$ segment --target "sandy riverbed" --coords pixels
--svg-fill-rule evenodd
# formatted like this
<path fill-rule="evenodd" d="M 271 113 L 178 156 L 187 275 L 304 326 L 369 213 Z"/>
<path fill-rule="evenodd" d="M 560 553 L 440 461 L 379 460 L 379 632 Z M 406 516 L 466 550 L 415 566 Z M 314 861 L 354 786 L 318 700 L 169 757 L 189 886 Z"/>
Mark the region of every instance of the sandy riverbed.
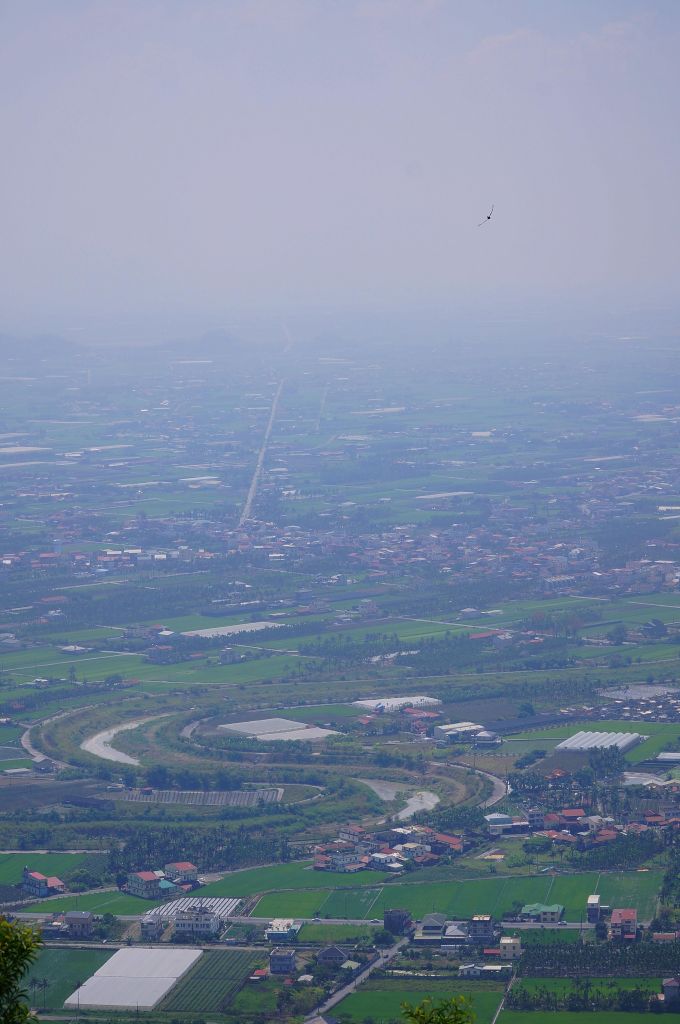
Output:
<path fill-rule="evenodd" d="M 100 732 L 85 740 L 80 745 L 81 749 L 103 759 L 123 764 L 136 766 L 140 765 L 140 760 L 112 747 L 111 742 L 119 732 L 132 730 L 154 719 L 162 716 L 148 716 L 143 718 L 124 723 Z"/>

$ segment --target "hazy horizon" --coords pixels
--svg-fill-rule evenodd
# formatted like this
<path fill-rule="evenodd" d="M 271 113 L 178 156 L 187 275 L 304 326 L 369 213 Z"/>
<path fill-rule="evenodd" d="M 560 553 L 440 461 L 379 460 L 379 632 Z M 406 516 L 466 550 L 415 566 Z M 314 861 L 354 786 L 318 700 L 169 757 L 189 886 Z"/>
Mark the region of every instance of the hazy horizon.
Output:
<path fill-rule="evenodd" d="M 447 2 L 440 0 L 259 0 L 174 2 L 4 0 L 0 5 L 0 120 L 5 155 L 0 172 L 4 196 L 0 332 L 35 330 L 71 334 L 149 329 L 149 337 L 218 329 L 246 320 L 303 316 L 329 323 L 348 313 L 392 317 L 402 311 L 485 321 L 497 315 L 534 318 L 537 310 L 595 310 L 601 316 L 644 308 L 671 320 L 678 271 L 680 145 L 674 125 L 680 120 L 680 7 L 672 2 Z M 494 203 L 492 222 L 477 227 Z"/>

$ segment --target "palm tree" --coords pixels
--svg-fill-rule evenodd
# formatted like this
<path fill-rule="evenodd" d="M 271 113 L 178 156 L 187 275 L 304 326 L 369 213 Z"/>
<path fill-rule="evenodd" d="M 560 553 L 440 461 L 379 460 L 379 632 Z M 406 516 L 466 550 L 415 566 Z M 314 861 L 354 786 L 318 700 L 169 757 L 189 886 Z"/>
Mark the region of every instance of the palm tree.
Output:
<path fill-rule="evenodd" d="M 31 977 L 29 984 L 29 988 L 34 996 L 36 991 L 40 986 L 40 981 L 35 977 Z"/>
<path fill-rule="evenodd" d="M 39 986 L 42 990 L 43 994 L 43 1010 L 46 1006 L 46 991 L 50 986 L 50 982 L 48 978 L 44 977 L 39 981 Z"/>

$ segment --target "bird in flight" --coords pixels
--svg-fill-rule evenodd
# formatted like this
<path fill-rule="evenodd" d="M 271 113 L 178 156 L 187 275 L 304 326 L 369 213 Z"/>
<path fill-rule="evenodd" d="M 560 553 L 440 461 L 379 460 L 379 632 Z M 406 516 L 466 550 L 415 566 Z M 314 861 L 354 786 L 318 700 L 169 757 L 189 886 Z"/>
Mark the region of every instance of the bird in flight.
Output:
<path fill-rule="evenodd" d="M 494 206 L 493 203 L 490 211 L 484 220 L 478 224 L 478 227 L 482 226 L 491 220 L 492 215 L 494 211 Z"/>

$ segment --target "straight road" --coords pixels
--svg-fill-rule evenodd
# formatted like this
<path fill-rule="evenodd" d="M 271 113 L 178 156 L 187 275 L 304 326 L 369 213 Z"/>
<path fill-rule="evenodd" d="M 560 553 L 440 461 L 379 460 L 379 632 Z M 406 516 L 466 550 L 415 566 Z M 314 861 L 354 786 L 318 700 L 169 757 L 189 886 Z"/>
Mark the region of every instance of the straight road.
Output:
<path fill-rule="evenodd" d="M 249 490 L 239 521 L 239 527 L 243 526 L 246 521 L 250 518 L 252 507 L 255 499 L 269 439 L 275 419 L 279 400 L 285 383 L 283 379 L 279 385 L 273 400 L 270 415 L 260 450 L 258 456 L 255 469 Z"/>

